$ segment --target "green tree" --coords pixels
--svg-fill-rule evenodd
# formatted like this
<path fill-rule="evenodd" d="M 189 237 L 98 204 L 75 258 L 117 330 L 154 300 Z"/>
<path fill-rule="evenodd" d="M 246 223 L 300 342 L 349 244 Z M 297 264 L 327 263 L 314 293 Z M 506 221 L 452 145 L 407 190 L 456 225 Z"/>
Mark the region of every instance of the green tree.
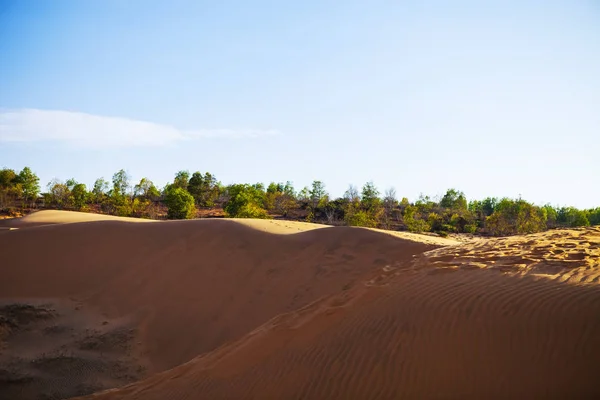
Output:
<path fill-rule="evenodd" d="M 200 205 L 204 194 L 205 188 L 204 176 L 198 171 L 194 172 L 189 180 L 187 189 L 190 194 L 195 198 L 196 204 Z"/>
<path fill-rule="evenodd" d="M 160 193 L 152 181 L 146 178 L 142 178 L 139 183 L 134 186 L 134 196 L 143 200 L 147 200 L 154 201 L 160 197 Z"/>
<path fill-rule="evenodd" d="M 297 199 L 305 205 L 309 203 L 310 199 L 310 190 L 308 187 L 304 187 L 298 192 Z"/>
<path fill-rule="evenodd" d="M 417 209 L 419 213 L 423 215 L 427 215 L 432 212 L 434 211 L 438 204 L 431 200 L 431 198 L 422 194 L 421 193 L 419 197 L 417 200 L 414 205 Z"/>
<path fill-rule="evenodd" d="M 73 189 L 78 183 L 74 178 L 69 178 L 65 183 L 66 186 L 72 191 Z"/>
<path fill-rule="evenodd" d="M 281 193 L 283 190 L 283 185 L 284 184 L 280 183 L 271 182 L 268 186 L 266 191 L 268 194 L 272 194 Z"/>
<path fill-rule="evenodd" d="M 15 179 L 15 182 L 21 184 L 21 193 L 23 200 L 30 203 L 35 201 L 38 196 L 40 192 L 39 177 L 34 173 L 33 173 L 29 167 L 24 167 L 22 171 L 18 175 Z"/>
<path fill-rule="evenodd" d="M 174 179 L 173 184 L 174 187 L 177 187 L 182 189 L 187 190 L 189 183 L 190 175 L 189 171 L 183 171 L 183 170 L 177 172 Z"/>
<path fill-rule="evenodd" d="M 134 197 L 131 203 L 131 215 L 143 218 L 155 218 L 158 213 L 158 207 L 154 204 L 160 197 L 160 193 L 152 181 L 146 178 L 142 178 L 139 183 L 134 186 Z"/>
<path fill-rule="evenodd" d="M 129 193 L 130 185 L 130 177 L 128 173 L 123 169 L 114 174 L 112 179 L 113 183 L 113 190 L 112 195 L 115 196 L 122 195 L 126 195 Z"/>
<path fill-rule="evenodd" d="M 46 202 L 50 205 L 59 209 L 70 208 L 72 203 L 72 196 L 71 192 L 66 184 L 56 178 L 49 182 L 47 186 L 48 192 L 45 197 Z"/>
<path fill-rule="evenodd" d="M 224 210 L 228 217 L 237 218 L 268 218 L 268 214 L 264 208 L 264 195 L 261 191 L 259 185 L 235 184 L 227 188 L 228 199 L 224 206 Z"/>
<path fill-rule="evenodd" d="M 557 222 L 561 225 L 569 227 L 576 227 L 589 226 L 590 223 L 585 212 L 574 207 L 564 207 L 559 209 L 557 213 Z"/>
<path fill-rule="evenodd" d="M 187 190 L 194 198 L 198 206 L 203 207 L 213 207 L 221 192 L 218 182 L 214 176 L 207 172 L 204 175 L 197 171 L 193 173 L 188 183 Z"/>
<path fill-rule="evenodd" d="M 373 211 L 381 206 L 381 200 L 379 197 L 380 193 L 373 183 L 374 182 L 368 182 L 362 187 L 361 200 L 361 204 L 364 209 Z"/>
<path fill-rule="evenodd" d="M 91 192 L 91 197 L 94 202 L 99 205 L 105 201 L 107 194 L 109 190 L 109 183 L 103 178 L 98 178 L 95 182 L 93 188 Z"/>
<path fill-rule="evenodd" d="M 377 221 L 369 211 L 358 209 L 351 209 L 345 215 L 345 221 L 348 226 L 369 227 L 377 227 Z"/>
<path fill-rule="evenodd" d="M 597 208 L 588 210 L 588 219 L 591 225 L 600 225 L 600 207 Z"/>
<path fill-rule="evenodd" d="M 292 185 L 289 181 L 285 184 L 272 182 L 268 186 L 265 195 L 264 205 L 267 210 L 276 212 L 286 217 L 291 209 L 298 205 L 294 196 L 294 190 Z"/>
<path fill-rule="evenodd" d="M 5 168 L 0 170 L 0 209 L 4 209 L 8 207 L 18 196 L 21 191 L 20 185 L 16 181 L 17 175 L 14 170 Z"/>
<path fill-rule="evenodd" d="M 322 181 L 313 181 L 312 186 L 309 192 L 310 205 L 314 211 L 319 207 L 325 205 L 328 199 L 328 194 Z"/>
<path fill-rule="evenodd" d="M 130 216 L 133 214 L 132 201 L 130 190 L 131 189 L 130 182 L 130 175 L 123 169 L 120 170 L 112 176 L 113 187 L 109 194 L 109 198 L 107 206 L 107 209 L 112 213 L 119 216 Z"/>
<path fill-rule="evenodd" d="M 496 208 L 499 202 L 498 198 L 494 198 L 488 197 L 482 201 L 482 210 L 485 218 L 486 217 L 492 215 Z"/>
<path fill-rule="evenodd" d="M 270 211 L 275 210 L 275 205 L 277 198 L 282 195 L 283 185 L 272 182 L 268 186 L 265 195 L 265 208 Z"/>
<path fill-rule="evenodd" d="M 81 183 L 76 183 L 71 191 L 72 201 L 75 208 L 79 210 L 84 209 L 87 203 L 88 203 L 89 195 L 85 184 Z"/>
<path fill-rule="evenodd" d="M 287 181 L 283 188 L 283 193 L 288 196 L 294 199 L 296 198 L 296 193 L 292 182 L 291 181 Z"/>
<path fill-rule="evenodd" d="M 546 214 L 541 208 L 521 199 L 515 200 L 504 198 L 496 205 L 495 210 L 490 216 L 486 218 L 485 228 L 488 233 L 498 236 L 533 233 L 542 231 L 546 229 Z"/>
<path fill-rule="evenodd" d="M 426 220 L 422 219 L 419 213 L 419 208 L 415 205 L 407 205 L 404 210 L 403 220 L 408 230 L 412 232 L 427 232 L 431 230 L 431 226 L 429 224 Z"/>
<path fill-rule="evenodd" d="M 443 216 L 435 212 L 430 212 L 427 217 L 427 224 L 430 230 L 434 232 L 439 232 L 437 233 L 444 232 L 455 231 L 451 225 L 445 223 Z"/>
<path fill-rule="evenodd" d="M 467 205 L 467 201 L 465 196 L 463 192 L 458 191 L 455 189 L 448 189 L 446 193 L 442 198 L 440 202 L 440 207 L 456 210 L 462 210 L 466 211 L 468 209 Z"/>
<path fill-rule="evenodd" d="M 358 196 L 358 192 L 354 186 L 350 185 L 344 196 L 346 203 L 344 217 L 346 224 L 352 226 L 356 226 L 375 227 L 379 226 L 380 220 L 383 218 L 384 212 L 381 199 L 379 197 L 380 193 L 372 182 L 368 182 L 363 186 L 361 196 Z"/>
<path fill-rule="evenodd" d="M 4 168 L 0 170 L 0 188 L 4 189 L 9 187 L 13 185 L 17 175 L 14 170 L 5 168 Z"/>
<path fill-rule="evenodd" d="M 543 211 L 545 215 L 547 228 L 551 229 L 556 227 L 558 223 L 557 221 L 558 219 L 558 212 L 556 208 L 548 204 L 547 204 L 542 207 L 542 211 Z"/>
<path fill-rule="evenodd" d="M 168 218 L 175 219 L 190 219 L 194 217 L 195 213 L 194 197 L 181 187 L 175 187 L 173 186 L 167 190 L 165 198 L 165 203 L 168 209 Z"/>

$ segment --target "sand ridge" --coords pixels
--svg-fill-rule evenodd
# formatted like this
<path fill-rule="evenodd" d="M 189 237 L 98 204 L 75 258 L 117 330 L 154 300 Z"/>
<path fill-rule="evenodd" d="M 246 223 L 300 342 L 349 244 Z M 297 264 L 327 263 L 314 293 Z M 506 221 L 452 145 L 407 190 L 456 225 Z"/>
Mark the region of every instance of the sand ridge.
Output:
<path fill-rule="evenodd" d="M 522 236 L 499 238 L 492 238 L 487 240 L 467 243 L 459 246 L 436 249 L 425 253 L 422 262 L 443 271 L 485 268 L 516 276 L 530 276 L 541 277 L 570 283 L 583 284 L 600 284 L 600 227 L 590 227 L 575 229 L 564 229 Z"/>
<path fill-rule="evenodd" d="M 83 223 L 107 221 L 137 223 L 142 222 L 183 222 L 181 221 L 161 221 L 139 218 L 123 217 L 101 214 L 55 210 L 44 210 L 35 212 L 24 217 L 4 220 L 0 226 L 0 230 L 15 230 L 21 228 L 60 224 Z M 264 219 L 227 218 L 222 221 L 237 223 L 256 230 L 277 235 L 288 235 L 326 228 L 334 228 L 333 226 L 299 221 Z M 368 230 L 412 241 L 439 246 L 448 246 L 460 244 L 461 242 L 451 239 L 430 235 L 396 231 L 389 231 L 372 228 L 354 227 L 354 229 Z M 213 219 L 196 219 L 196 223 L 203 221 L 216 221 Z"/>
<path fill-rule="evenodd" d="M 146 351 L 156 371 L 171 368 L 228 341 L 239 338 L 273 316 L 299 308 L 321 297 L 352 286 L 374 268 L 409 258 L 435 246 L 395 238 L 366 230 L 348 228 L 318 229 L 290 235 L 276 235 L 259 231 L 241 224 L 222 220 L 194 220 L 146 224 L 131 224 L 114 221 L 49 225 L 33 229 L 20 229 L 3 235 L 0 248 L 6 262 L 0 269 L 0 292 L 7 298 L 34 297 L 59 298 L 74 298 L 98 310 L 109 318 L 126 316 L 134 313 L 139 316 Z M 36 243 L 36 252 L 27 251 L 31 243 Z"/>
<path fill-rule="evenodd" d="M 388 268 L 381 268 L 384 284 L 372 289 L 357 286 L 346 292 L 321 299 L 298 311 L 278 316 L 242 338 L 175 368 L 122 388 L 91 396 L 101 399 L 220 398 L 332 398 L 336 399 L 359 398 L 592 398 L 599 395 L 595 367 L 600 360 L 600 294 L 597 287 L 569 285 L 563 283 L 497 274 L 491 270 L 473 270 L 450 274 L 431 274 L 431 268 L 412 269 L 413 262 L 408 262 L 394 273 Z"/>
<path fill-rule="evenodd" d="M 0 221 L 0 227 L 9 228 L 20 228 L 41 226 L 57 224 L 80 223 L 99 221 L 116 221 L 136 223 L 139 222 L 157 222 L 149 219 L 125 217 L 121 217 L 103 214 L 70 211 L 54 210 L 44 210 L 31 213 L 23 217 L 7 219 Z"/>
<path fill-rule="evenodd" d="M 135 321 L 135 340 L 139 345 L 138 359 L 148 365 L 139 381 L 98 393 L 90 398 L 116 399 L 255 398 L 483 398 L 599 397 L 594 370 L 600 359 L 600 286 L 596 285 L 598 229 L 565 230 L 512 238 L 492 239 L 440 247 L 442 242 L 402 238 L 366 229 L 341 227 L 321 229 L 282 221 L 193 220 L 140 224 L 109 220 L 48 225 L 33 229 L 25 228 L 3 233 L 0 242 L 0 292 L 4 300 L 16 303 L 32 298 L 77 302 L 81 311 L 109 322 Z M 539 279 L 538 275 L 551 269 L 556 279 Z"/>

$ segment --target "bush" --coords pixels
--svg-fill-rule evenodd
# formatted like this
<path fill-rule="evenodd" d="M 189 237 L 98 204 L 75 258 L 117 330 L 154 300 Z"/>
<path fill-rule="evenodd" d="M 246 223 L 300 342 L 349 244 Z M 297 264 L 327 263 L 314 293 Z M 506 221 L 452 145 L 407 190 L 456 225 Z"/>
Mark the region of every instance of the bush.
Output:
<path fill-rule="evenodd" d="M 252 203 L 248 203 L 239 208 L 235 217 L 238 218 L 249 218 L 268 219 L 269 216 L 266 210 Z"/>
<path fill-rule="evenodd" d="M 427 223 L 432 231 L 436 232 L 441 231 L 446 231 L 453 230 L 451 226 L 450 228 L 447 224 L 444 224 L 444 220 L 441 215 L 438 214 L 434 212 L 430 212 L 427 218 Z M 447 228 L 449 227 L 450 229 Z"/>
<path fill-rule="evenodd" d="M 499 236 L 540 232 L 546 229 L 546 222 L 547 214 L 539 207 L 520 199 L 519 200 L 503 199 L 498 204 L 494 212 L 485 220 L 485 228 L 491 235 Z"/>
<path fill-rule="evenodd" d="M 377 220 L 368 212 L 364 210 L 359 210 L 346 214 L 345 221 L 348 226 L 373 227 L 377 227 Z"/>
<path fill-rule="evenodd" d="M 414 219 L 406 220 L 405 218 L 405 223 L 407 227 L 407 229 L 411 232 L 427 232 L 431 231 L 431 228 L 427 221 L 420 219 Z"/>
<path fill-rule="evenodd" d="M 421 218 L 421 215 L 418 211 L 420 206 L 407 205 L 404 210 L 403 219 L 406 226 L 409 231 L 414 232 L 426 232 L 431 231 L 431 224 Z M 437 219 L 438 218 L 432 217 L 432 221 L 434 218 L 437 222 Z"/>
<path fill-rule="evenodd" d="M 557 216 L 557 221 L 562 225 L 570 227 L 576 227 L 589 226 L 591 222 L 589 221 L 585 211 L 580 210 L 573 207 L 569 207 L 567 208 L 562 208 L 558 211 Z"/>
<path fill-rule="evenodd" d="M 194 217 L 195 211 L 195 205 L 193 196 L 186 190 L 179 187 L 172 187 L 167 192 L 165 198 L 165 203 L 168 208 L 168 218 L 175 219 L 190 219 Z"/>
<path fill-rule="evenodd" d="M 594 209 L 588 210 L 588 219 L 591 225 L 600 225 L 600 207 Z"/>
<path fill-rule="evenodd" d="M 477 230 L 477 225 L 473 223 L 474 224 L 468 224 L 464 226 L 464 232 L 467 233 L 474 234 Z"/>
<path fill-rule="evenodd" d="M 230 186 L 228 189 L 229 200 L 224 204 L 224 210 L 228 217 L 237 218 L 269 218 L 267 211 L 264 208 L 264 192 L 258 187 L 245 184 L 236 184 Z"/>

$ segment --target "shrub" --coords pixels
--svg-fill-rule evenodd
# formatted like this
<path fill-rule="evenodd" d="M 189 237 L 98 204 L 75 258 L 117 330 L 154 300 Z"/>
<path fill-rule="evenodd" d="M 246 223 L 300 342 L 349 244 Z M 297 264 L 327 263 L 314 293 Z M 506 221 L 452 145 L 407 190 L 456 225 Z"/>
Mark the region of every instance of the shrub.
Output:
<path fill-rule="evenodd" d="M 520 199 L 516 200 L 507 199 L 505 198 L 498 203 L 494 212 L 485 220 L 485 229 L 491 234 L 497 236 L 516 234 L 522 234 L 539 232 L 546 229 L 546 222 L 547 214 L 539 207 Z"/>
<path fill-rule="evenodd" d="M 444 230 L 448 231 L 447 227 L 449 225 L 445 225 L 442 216 L 434 212 L 430 212 L 427 218 L 427 223 L 429 226 L 431 230 L 435 232 Z"/>
<path fill-rule="evenodd" d="M 412 232 L 427 232 L 431 231 L 431 228 L 427 221 L 420 219 L 416 219 L 406 220 L 405 218 L 405 223 L 406 225 L 408 230 Z"/>
<path fill-rule="evenodd" d="M 464 226 L 464 232 L 467 233 L 474 234 L 477 230 L 477 225 L 473 223 L 474 224 L 468 224 Z"/>
<path fill-rule="evenodd" d="M 187 192 L 187 190 L 177 187 L 171 187 L 167 192 L 165 198 L 165 202 L 168 208 L 168 218 L 177 219 L 192 219 L 195 213 L 195 205 L 193 196 Z"/>
<path fill-rule="evenodd" d="M 588 219 L 591 225 L 600 225 L 600 207 L 594 209 L 588 210 Z"/>
<path fill-rule="evenodd" d="M 419 210 L 418 206 L 407 205 L 404 211 L 403 219 L 406 226 L 409 231 L 414 232 L 423 232 L 431 230 L 431 225 L 426 221 L 420 218 Z"/>
<path fill-rule="evenodd" d="M 239 208 L 236 217 L 239 218 L 254 218 L 265 219 L 270 218 L 266 210 L 252 203 L 248 203 Z"/>
<path fill-rule="evenodd" d="M 238 218 L 269 218 L 267 212 L 264 208 L 264 192 L 258 187 L 245 184 L 236 184 L 230 186 L 228 189 L 229 200 L 224 204 L 224 210 L 229 217 Z"/>
<path fill-rule="evenodd" d="M 557 221 L 561 224 L 570 227 L 574 227 L 589 226 L 590 222 L 587 217 L 586 212 L 573 207 L 569 207 L 567 208 L 562 208 L 558 211 L 557 216 Z"/>
<path fill-rule="evenodd" d="M 348 226 L 373 227 L 377 227 L 377 220 L 368 212 L 364 210 L 358 210 L 352 212 L 345 215 L 345 221 Z"/>

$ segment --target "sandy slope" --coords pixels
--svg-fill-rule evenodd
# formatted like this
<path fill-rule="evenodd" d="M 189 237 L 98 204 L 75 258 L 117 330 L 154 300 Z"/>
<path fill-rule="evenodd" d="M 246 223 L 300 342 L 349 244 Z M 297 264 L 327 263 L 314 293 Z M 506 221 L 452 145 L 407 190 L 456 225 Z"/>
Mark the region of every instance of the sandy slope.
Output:
<path fill-rule="evenodd" d="M 137 218 L 119 217 L 109 215 L 79 212 L 52 210 L 45 210 L 33 213 L 21 218 L 8 219 L 0 222 L 0 229 L 5 230 L 12 230 L 22 228 L 58 224 L 76 223 L 102 221 L 139 222 L 159 222 L 157 221 Z M 268 233 L 282 235 L 292 234 L 326 228 L 331 228 L 331 226 L 297 221 L 253 219 L 227 219 L 227 221 L 233 221 L 256 230 Z M 369 230 L 413 241 L 429 244 L 444 246 L 459 244 L 457 241 L 433 236 L 422 235 L 406 232 L 395 232 L 376 229 L 369 229 Z M 210 221 L 210 219 L 205 219 L 201 221 Z M 364 228 L 354 228 L 362 230 Z"/>
<path fill-rule="evenodd" d="M 529 271 L 551 267 L 556 272 L 561 261 L 563 276 L 574 268 L 581 269 L 576 276 L 597 276 L 600 230 L 586 229 L 495 240 L 487 244 L 477 243 L 432 251 L 411 261 L 382 268 L 348 291 L 330 296 L 297 311 L 276 317 L 244 337 L 183 365 L 122 389 L 99 394 L 101 399 L 222 398 L 340 398 L 591 398 L 600 396 L 596 367 L 600 361 L 600 291 L 595 278 L 553 281 L 534 279 L 527 274 L 513 275 L 514 269 L 522 265 L 519 260 L 536 258 L 536 264 Z M 451 261 L 442 255 L 454 253 L 470 255 L 488 268 L 449 268 L 435 263 Z M 559 262 L 557 254 L 565 254 Z M 464 263 L 459 257 L 455 264 Z"/>
<path fill-rule="evenodd" d="M 140 351 L 116 356 L 147 367 L 145 380 L 97 395 L 105 399 L 263 398 L 491 398 L 588 397 L 600 394 L 595 380 L 600 353 L 600 289 L 597 283 L 600 231 L 596 229 L 558 232 L 462 244 L 417 235 L 406 239 L 358 228 L 318 228 L 284 221 L 251 221 L 205 220 L 141 224 L 107 221 L 60 224 L 4 232 L 0 237 L 0 292 L 3 300 L 18 301 L 40 298 L 77 303 L 78 312 L 113 326 L 120 320 L 135 325 L 135 339 Z"/>
<path fill-rule="evenodd" d="M 118 221 L 103 221 L 49 224 L 6 232 L 1 237 L 0 293 L 2 298 L 17 301 L 40 298 L 59 303 L 65 299 L 78 304 L 79 312 L 100 316 L 110 322 L 124 318 L 136 322 L 136 339 L 142 346 L 139 363 L 146 365 L 149 373 L 171 368 L 238 338 L 276 315 L 292 311 L 327 295 L 350 289 L 372 270 L 396 262 L 405 262 L 415 255 L 436 247 L 414 241 L 401 241 L 395 238 L 366 230 L 347 228 L 315 229 L 291 235 L 265 233 L 258 222 L 251 222 L 253 227 L 229 220 L 195 220 L 137 224 Z M 270 231 L 284 233 L 291 228 L 274 227 L 270 221 L 263 223 Z"/>
<path fill-rule="evenodd" d="M 43 210 L 25 216 L 21 218 L 8 219 L 0 221 L 0 227 L 11 228 L 19 228 L 57 224 L 76 223 L 98 221 L 111 221 L 134 222 L 156 222 L 151 220 L 138 218 L 118 217 L 110 215 L 99 214 L 69 211 L 53 210 Z"/>
<path fill-rule="evenodd" d="M 540 277 L 571 283 L 594 284 L 600 283 L 600 226 L 591 228 L 565 229 L 523 236 L 497 238 L 474 242 L 460 247 L 448 247 L 428 252 L 425 256 L 428 263 L 438 269 L 490 269 L 503 272 L 510 275 Z"/>

